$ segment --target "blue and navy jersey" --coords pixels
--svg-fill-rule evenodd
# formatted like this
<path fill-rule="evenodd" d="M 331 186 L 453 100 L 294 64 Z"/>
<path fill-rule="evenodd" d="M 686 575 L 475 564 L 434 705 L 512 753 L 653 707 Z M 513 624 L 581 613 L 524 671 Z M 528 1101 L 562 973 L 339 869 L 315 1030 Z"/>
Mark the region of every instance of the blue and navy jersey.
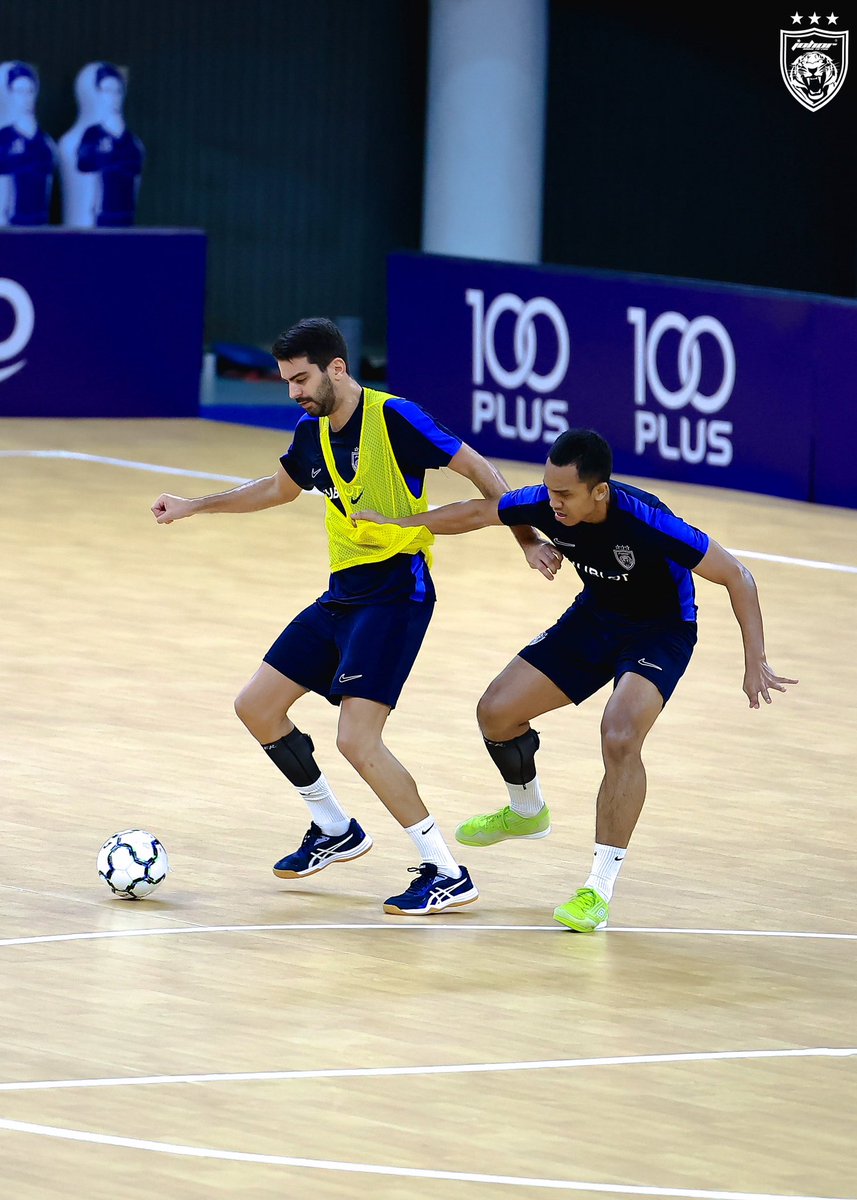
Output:
<path fill-rule="evenodd" d="M 50 195 L 55 164 L 55 149 L 52 140 L 38 129 L 31 138 L 20 133 L 13 125 L 0 129 L 0 174 L 12 176 L 14 183 L 14 206 L 8 217 L 9 225 L 34 226 L 48 224 Z"/>
<path fill-rule="evenodd" d="M 134 225 L 138 178 L 142 172 L 144 155 L 142 144 L 127 128 L 117 138 L 99 124 L 88 127 L 84 132 L 77 153 L 77 168 L 82 173 L 101 172 L 102 200 L 95 224 L 106 227 L 120 227 Z"/>
<path fill-rule="evenodd" d="M 461 440 L 416 404 L 402 398 L 394 397 L 386 401 L 383 411 L 389 438 L 399 469 L 414 496 L 422 496 L 426 470 L 446 467 L 462 445 Z M 319 599 L 341 603 L 389 603 L 404 600 L 435 601 L 435 589 L 424 556 L 420 553 L 397 555 L 383 562 L 358 565 L 331 573 L 328 591 Z M 290 449 L 279 459 L 287 473 L 303 490 L 319 490 L 343 511 L 335 486 L 325 464 L 320 441 L 319 419 L 304 413 L 298 421 Z M 363 409 L 363 396 L 346 425 L 337 431 L 330 427 L 331 448 L 337 469 L 344 480 L 350 481 L 356 473 Z"/>
<path fill-rule="evenodd" d="M 603 609 L 638 620 L 672 618 L 688 621 L 696 621 L 695 589 L 691 571 L 703 558 L 709 546 L 709 536 L 675 516 L 658 497 L 627 484 L 611 481 L 607 518 L 603 523 L 569 525 L 556 521 L 544 484 L 507 492 L 499 502 L 499 516 L 506 525 L 531 525 L 541 531 L 574 566 L 584 585 L 581 598 Z"/>

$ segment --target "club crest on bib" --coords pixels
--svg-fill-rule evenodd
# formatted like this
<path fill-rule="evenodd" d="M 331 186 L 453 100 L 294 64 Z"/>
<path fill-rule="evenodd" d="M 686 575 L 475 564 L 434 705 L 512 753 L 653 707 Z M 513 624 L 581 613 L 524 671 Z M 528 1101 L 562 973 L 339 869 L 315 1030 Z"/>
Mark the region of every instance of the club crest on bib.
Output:
<path fill-rule="evenodd" d="M 625 570 L 629 570 L 633 568 L 635 564 L 635 557 L 634 553 L 629 546 L 620 546 L 614 547 L 614 555 L 621 567 Z"/>

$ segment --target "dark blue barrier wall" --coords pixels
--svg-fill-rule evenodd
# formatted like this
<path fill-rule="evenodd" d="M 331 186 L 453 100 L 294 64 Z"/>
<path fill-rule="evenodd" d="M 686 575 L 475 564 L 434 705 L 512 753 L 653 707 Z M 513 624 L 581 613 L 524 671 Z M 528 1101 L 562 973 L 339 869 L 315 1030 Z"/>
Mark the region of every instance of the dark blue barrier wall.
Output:
<path fill-rule="evenodd" d="M 203 340 L 206 235 L 193 230 L 49 230 L 4 230 L 0 235 L 0 416 L 119 417 L 197 416 Z"/>
<path fill-rule="evenodd" d="M 818 306 L 814 314 L 812 411 L 813 415 L 813 499 L 820 503 L 857 507 L 857 331 L 853 305 L 829 304 Z"/>
<path fill-rule="evenodd" d="M 556 434 L 569 425 L 594 426 L 612 443 L 617 472 L 748 490 L 798 499 L 857 506 L 857 469 L 852 458 L 857 422 L 853 398 L 857 372 L 857 302 L 687 281 L 403 254 L 390 257 L 388 275 L 389 387 L 422 403 L 480 451 L 491 456 L 542 463 Z"/>

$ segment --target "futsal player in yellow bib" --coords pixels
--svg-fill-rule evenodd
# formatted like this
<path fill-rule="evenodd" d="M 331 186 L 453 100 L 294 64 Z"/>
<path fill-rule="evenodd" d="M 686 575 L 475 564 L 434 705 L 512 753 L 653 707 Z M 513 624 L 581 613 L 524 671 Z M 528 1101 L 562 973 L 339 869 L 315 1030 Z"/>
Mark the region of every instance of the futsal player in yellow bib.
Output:
<path fill-rule="evenodd" d="M 218 495 L 189 499 L 163 494 L 152 507 L 159 524 L 202 512 L 251 512 L 291 502 L 307 489 L 323 492 L 331 571 L 328 589 L 285 628 L 235 702 L 238 716 L 307 804 L 311 822 L 300 846 L 274 864 L 274 874 L 287 879 L 305 878 L 335 863 L 361 857 L 374 843 L 335 795 L 315 759 L 313 741 L 293 724 L 289 710 L 309 690 L 340 706 L 337 746 L 412 839 L 419 862 L 409 887 L 385 901 L 385 912 L 418 916 L 473 902 L 479 894 L 466 867 L 458 863 L 420 796 L 413 778 L 382 741 L 383 729 L 409 675 L 432 616 L 436 596 L 430 570 L 433 535 L 423 526 L 406 529 L 352 522 L 354 510 L 370 508 L 391 517 L 415 517 L 428 511 L 424 472 L 447 466 L 471 481 L 483 496 L 496 502 L 508 487 L 495 468 L 417 405 L 399 397 L 362 387 L 349 373 L 346 344 L 337 326 L 325 319 L 311 317 L 278 336 L 272 349 L 292 399 L 303 408 L 291 445 L 274 474 Z M 552 577 L 551 548 L 533 530 L 514 530 L 531 566 Z"/>

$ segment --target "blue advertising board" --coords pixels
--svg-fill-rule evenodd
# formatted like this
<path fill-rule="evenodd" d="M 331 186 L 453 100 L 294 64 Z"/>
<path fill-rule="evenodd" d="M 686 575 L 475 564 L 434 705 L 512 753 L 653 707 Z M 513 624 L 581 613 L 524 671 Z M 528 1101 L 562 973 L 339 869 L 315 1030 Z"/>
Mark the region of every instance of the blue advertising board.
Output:
<path fill-rule="evenodd" d="M 857 508 L 857 333 L 851 304 L 831 303 L 816 309 L 813 348 L 813 473 L 812 498 L 816 502 Z"/>
<path fill-rule="evenodd" d="M 798 499 L 823 499 L 813 480 L 814 445 L 825 420 L 817 408 L 819 380 L 823 373 L 833 404 L 853 392 L 855 358 L 857 303 L 818 300 L 804 295 L 668 279 L 407 254 L 391 255 L 388 268 L 389 387 L 421 403 L 482 453 L 492 457 L 542 463 L 555 436 L 570 425 L 596 428 L 613 446 L 616 473 L 716 485 Z M 827 502 L 857 503 L 853 466 L 850 477 Z"/>
<path fill-rule="evenodd" d="M 197 415 L 204 331 L 205 234 L 192 230 L 49 230 L 0 230 L 0 417 L 164 417 Z"/>

